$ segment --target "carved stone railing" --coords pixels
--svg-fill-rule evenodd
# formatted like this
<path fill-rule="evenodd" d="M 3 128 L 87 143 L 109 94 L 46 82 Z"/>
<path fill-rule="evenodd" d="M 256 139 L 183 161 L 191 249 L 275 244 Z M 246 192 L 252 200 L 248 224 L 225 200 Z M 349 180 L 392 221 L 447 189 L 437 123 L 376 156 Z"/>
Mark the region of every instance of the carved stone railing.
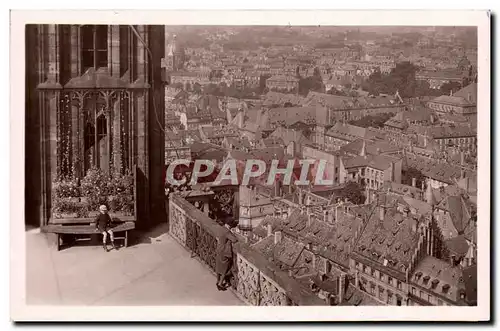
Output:
<path fill-rule="evenodd" d="M 282 305 L 322 305 L 326 303 L 309 290 L 265 258 L 262 254 L 243 242 L 238 241 L 233 246 L 235 254 L 235 263 L 233 267 L 234 280 L 231 289 L 241 300 L 250 305 L 262 306 L 269 305 L 275 306 Z M 217 243 L 229 230 L 218 224 L 184 198 L 181 194 L 174 193 L 169 195 L 169 219 L 170 235 L 200 260 L 210 270 L 215 274 Z"/>

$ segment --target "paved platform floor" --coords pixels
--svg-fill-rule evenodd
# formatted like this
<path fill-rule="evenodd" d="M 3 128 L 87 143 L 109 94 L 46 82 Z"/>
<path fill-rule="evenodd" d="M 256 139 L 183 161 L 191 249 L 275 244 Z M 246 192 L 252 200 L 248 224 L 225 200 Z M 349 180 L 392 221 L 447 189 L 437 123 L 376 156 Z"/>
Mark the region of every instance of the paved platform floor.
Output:
<path fill-rule="evenodd" d="M 141 236 L 141 242 L 133 246 L 106 253 L 101 246 L 74 246 L 58 252 L 50 243 L 46 235 L 34 230 L 26 231 L 27 256 L 26 295 L 27 304 L 40 305 L 209 305 L 244 305 L 231 291 L 218 291 L 215 285 L 216 277 L 198 261 L 191 258 L 188 252 L 159 227 L 151 233 Z"/>

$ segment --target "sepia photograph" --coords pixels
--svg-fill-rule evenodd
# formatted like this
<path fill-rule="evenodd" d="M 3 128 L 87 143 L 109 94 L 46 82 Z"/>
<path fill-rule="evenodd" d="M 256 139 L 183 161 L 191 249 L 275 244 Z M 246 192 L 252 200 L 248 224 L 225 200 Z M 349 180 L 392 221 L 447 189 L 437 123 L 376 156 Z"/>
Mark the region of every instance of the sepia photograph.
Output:
<path fill-rule="evenodd" d="M 176 315 L 180 319 L 241 319 L 251 306 L 302 306 L 283 310 L 256 310 L 252 319 L 273 320 L 283 312 L 285 320 L 383 320 L 409 320 L 416 318 L 438 320 L 489 320 L 490 298 L 490 223 L 489 184 L 490 74 L 489 16 L 487 12 L 420 13 L 389 11 L 359 15 L 355 12 L 280 12 L 274 16 L 261 12 L 210 12 L 181 16 L 187 12 L 144 13 L 151 21 L 134 20 L 134 10 L 113 19 L 110 13 L 38 12 L 13 14 L 11 35 L 17 38 L 11 65 L 25 73 L 15 79 L 19 119 L 13 118 L 23 140 L 13 141 L 24 152 L 10 174 L 24 184 L 16 192 L 19 219 L 11 217 L 13 276 L 12 319 L 81 320 L 87 308 L 90 319 L 170 319 L 175 309 L 188 309 Z M 136 316 L 138 307 L 153 310 L 156 317 Z M 222 305 L 228 311 L 213 314 Z"/>

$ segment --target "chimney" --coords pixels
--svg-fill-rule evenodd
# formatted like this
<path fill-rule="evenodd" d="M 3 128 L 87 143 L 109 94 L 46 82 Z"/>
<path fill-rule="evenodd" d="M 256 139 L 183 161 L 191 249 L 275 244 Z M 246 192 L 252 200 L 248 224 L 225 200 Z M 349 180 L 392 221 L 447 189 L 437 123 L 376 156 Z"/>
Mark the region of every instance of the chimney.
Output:
<path fill-rule="evenodd" d="M 232 115 L 228 107 L 225 107 L 226 115 L 228 123 L 231 123 L 233 119 L 232 116 Z"/>
<path fill-rule="evenodd" d="M 328 218 L 326 219 L 328 219 L 328 223 L 333 223 L 334 221 L 334 215 L 332 211 L 330 211 L 332 210 L 328 211 L 328 216 L 327 214 Z"/>
<path fill-rule="evenodd" d="M 272 230 L 272 226 L 271 224 L 267 224 L 267 235 L 268 237 L 272 235 L 273 234 Z"/>
<path fill-rule="evenodd" d="M 413 218 L 412 221 L 412 227 L 411 229 L 412 233 L 417 233 L 417 229 L 418 225 L 417 223 L 417 219 Z"/>
<path fill-rule="evenodd" d="M 237 116 L 239 116 L 238 121 L 238 127 L 241 129 L 242 128 L 244 124 L 244 120 L 245 114 L 243 110 L 243 109 L 240 108 L 238 113 Z"/>
<path fill-rule="evenodd" d="M 434 201 L 432 189 L 430 182 L 430 180 L 428 180 L 426 194 L 426 202 L 430 205 L 434 205 Z"/>
<path fill-rule="evenodd" d="M 465 171 L 462 167 L 461 170 L 460 179 L 464 179 L 465 177 Z"/>
<path fill-rule="evenodd" d="M 275 245 L 281 242 L 282 236 L 282 235 L 281 231 L 276 231 L 274 234 L 274 241 Z"/>
<path fill-rule="evenodd" d="M 334 217 L 335 215 L 334 220 L 336 222 L 338 222 L 338 206 L 335 206 L 335 213 Z"/>
<path fill-rule="evenodd" d="M 470 91 L 467 96 L 467 98 L 468 102 L 472 102 L 472 97 Z"/>
<path fill-rule="evenodd" d="M 345 275 L 343 274 L 342 273 L 339 277 L 338 295 L 338 304 L 341 304 L 343 300 L 344 288 L 345 279 L 344 281 Z"/>
<path fill-rule="evenodd" d="M 462 150 L 460 157 L 461 155 L 461 165 L 464 165 L 465 161 L 463 160 L 465 160 L 464 153 Z"/>
<path fill-rule="evenodd" d="M 327 211 L 323 211 L 323 220 L 325 223 L 329 221 L 328 220 L 329 212 Z"/>
<path fill-rule="evenodd" d="M 275 180 L 275 188 L 274 193 L 275 197 L 280 197 L 281 195 L 281 181 L 279 180 Z"/>
<path fill-rule="evenodd" d="M 427 139 L 427 135 L 425 135 L 424 138 L 424 147 L 427 147 L 427 143 L 428 143 Z"/>
<path fill-rule="evenodd" d="M 450 92 L 450 96 L 453 96 L 453 90 L 451 88 Z"/>
<path fill-rule="evenodd" d="M 385 205 L 384 207 L 383 205 L 379 207 L 379 219 L 380 221 L 384 221 L 385 217 Z"/>
<path fill-rule="evenodd" d="M 416 187 L 416 178 L 412 178 L 412 186 L 415 187 Z"/>
<path fill-rule="evenodd" d="M 366 156 L 366 144 L 365 140 L 363 140 L 362 147 L 359 155 L 362 156 Z"/>

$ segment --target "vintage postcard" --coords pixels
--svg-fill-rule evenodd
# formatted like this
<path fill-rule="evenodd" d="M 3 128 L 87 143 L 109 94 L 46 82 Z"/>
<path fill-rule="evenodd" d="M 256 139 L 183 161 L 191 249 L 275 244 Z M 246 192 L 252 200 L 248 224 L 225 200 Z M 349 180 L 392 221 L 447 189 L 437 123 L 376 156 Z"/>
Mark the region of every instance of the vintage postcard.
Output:
<path fill-rule="evenodd" d="M 16 321 L 448 321 L 489 321 L 490 309 L 490 13 L 485 11 L 12 11 L 11 19 L 11 139 L 16 148 L 11 160 L 11 290 L 11 318 Z"/>

